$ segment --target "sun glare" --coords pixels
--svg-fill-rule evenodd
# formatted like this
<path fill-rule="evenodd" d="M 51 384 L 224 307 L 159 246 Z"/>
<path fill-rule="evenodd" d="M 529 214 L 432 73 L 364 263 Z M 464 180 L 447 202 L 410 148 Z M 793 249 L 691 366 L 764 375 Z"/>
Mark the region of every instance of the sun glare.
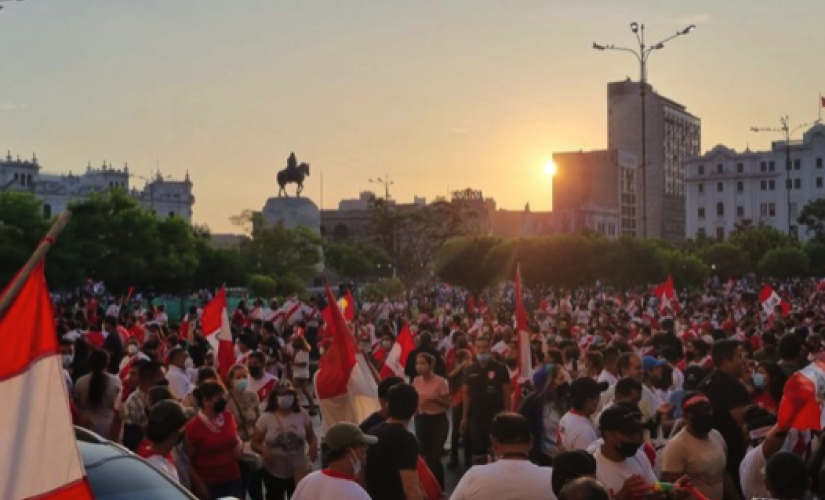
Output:
<path fill-rule="evenodd" d="M 544 173 L 549 176 L 554 176 L 556 173 L 556 169 L 555 165 L 552 160 L 549 160 L 545 163 L 544 168 Z"/>

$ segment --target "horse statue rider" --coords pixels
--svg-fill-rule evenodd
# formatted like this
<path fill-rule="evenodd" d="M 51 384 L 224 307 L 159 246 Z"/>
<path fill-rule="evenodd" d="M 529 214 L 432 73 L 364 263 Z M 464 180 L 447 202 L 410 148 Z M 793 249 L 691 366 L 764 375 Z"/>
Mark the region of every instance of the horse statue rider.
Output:
<path fill-rule="evenodd" d="M 278 197 L 284 196 L 289 197 L 284 187 L 290 183 L 297 183 L 296 197 L 299 197 L 302 191 L 304 178 L 310 175 L 309 163 L 298 163 L 294 152 L 292 152 L 288 158 L 286 168 L 277 173 L 277 181 L 280 187 Z"/>

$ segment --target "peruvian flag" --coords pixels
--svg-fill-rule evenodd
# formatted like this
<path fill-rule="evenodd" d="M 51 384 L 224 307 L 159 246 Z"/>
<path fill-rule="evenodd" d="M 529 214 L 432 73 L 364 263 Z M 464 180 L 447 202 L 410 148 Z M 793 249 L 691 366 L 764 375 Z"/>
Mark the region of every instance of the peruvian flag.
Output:
<path fill-rule="evenodd" d="M 339 300 L 339 305 L 343 313 L 344 319 L 347 321 L 353 321 L 355 317 L 355 301 L 350 289 L 348 288 L 345 296 Z"/>
<path fill-rule="evenodd" d="M 787 316 L 790 312 L 790 304 L 781 298 L 777 292 L 769 285 L 764 285 L 761 290 L 759 296 L 759 300 L 762 305 L 764 311 L 767 315 L 772 316 L 776 307 L 781 306 L 782 316 Z"/>
<path fill-rule="evenodd" d="M 85 500 L 93 497 L 77 447 L 55 332 L 54 314 L 44 275 L 44 266 L 41 262 L 31 271 L 18 295 L 0 321 L 0 341 L 3 345 L 0 355 L 0 389 L 4 395 L 6 410 L 0 413 L 0 469 L 3 478 L 0 487 L 0 496 L 5 499 Z"/>
<path fill-rule="evenodd" d="M 234 345 L 230 329 L 230 324 L 227 312 L 226 289 L 223 285 L 214 298 L 204 307 L 201 322 L 202 332 L 218 356 L 216 360 L 221 378 L 225 377 L 228 371 L 235 363 Z"/>
<path fill-rule="evenodd" d="M 408 325 L 406 322 L 387 356 L 384 364 L 381 370 L 380 375 L 382 380 L 393 376 L 404 377 L 406 364 L 409 353 L 415 349 L 415 345 Z"/>
<path fill-rule="evenodd" d="M 357 348 L 354 338 L 328 285 L 326 285 L 327 305 L 322 314 L 326 323 L 326 335 L 331 337 L 330 344 L 321 358 L 319 368 L 314 380 L 315 388 L 322 414 L 322 423 L 325 431 L 332 425 L 338 422 L 350 422 L 359 423 L 380 408 L 377 397 L 377 384 L 366 361 Z"/>
<path fill-rule="evenodd" d="M 519 380 L 525 383 L 532 375 L 532 367 L 529 337 L 530 334 L 527 316 L 523 301 L 523 295 L 522 282 L 520 272 L 520 264 L 517 264 L 516 271 L 514 296 L 515 295 L 516 322 L 517 338 L 519 348 L 518 357 Z"/>
<path fill-rule="evenodd" d="M 654 289 L 654 294 L 660 301 L 660 313 L 663 313 L 665 309 L 669 309 L 677 313 L 680 309 L 680 304 L 675 292 L 672 276 L 668 275 L 667 280 Z"/>
<path fill-rule="evenodd" d="M 779 408 L 777 425 L 784 429 L 813 430 L 818 432 L 822 427 L 822 407 L 818 401 L 825 398 L 825 362 L 817 360 L 795 373 L 786 382 Z"/>

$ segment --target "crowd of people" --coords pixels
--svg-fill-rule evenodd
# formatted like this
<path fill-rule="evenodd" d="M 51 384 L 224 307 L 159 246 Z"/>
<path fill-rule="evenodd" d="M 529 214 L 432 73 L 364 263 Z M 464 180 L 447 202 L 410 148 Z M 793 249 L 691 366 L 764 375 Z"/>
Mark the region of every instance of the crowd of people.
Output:
<path fill-rule="evenodd" d="M 405 300 L 364 298 L 350 326 L 357 348 L 373 369 L 381 409 L 361 422 L 336 422 L 320 437 L 312 422 L 319 409 L 311 382 L 316 362 L 331 346 L 322 317 L 323 299 L 242 302 L 230 316 L 237 359 L 228 370 L 216 366 L 216 352 L 199 327 L 199 310 L 193 307 L 179 323 L 171 323 L 164 310 L 133 301 L 109 300 L 89 295 L 56 305 L 61 351 L 75 422 L 145 457 L 200 498 L 306 499 L 327 498 L 389 500 L 433 499 L 421 481 L 422 462 L 448 497 L 457 500 L 557 498 L 566 499 L 708 498 L 712 500 L 825 498 L 825 449 L 817 432 L 779 427 L 777 416 L 787 378 L 824 357 L 825 297 L 816 281 L 800 281 L 775 287 L 788 308 L 764 304 L 742 283 L 683 295 L 676 301 L 598 287 L 528 295 L 530 367 L 519 362 L 523 347 L 515 327 L 513 287 L 504 287 L 476 297 L 443 285 Z M 402 361 L 404 373 L 380 376 L 404 329 L 410 330 L 416 346 Z M 461 477 L 456 485 L 447 484 L 447 469 Z"/>

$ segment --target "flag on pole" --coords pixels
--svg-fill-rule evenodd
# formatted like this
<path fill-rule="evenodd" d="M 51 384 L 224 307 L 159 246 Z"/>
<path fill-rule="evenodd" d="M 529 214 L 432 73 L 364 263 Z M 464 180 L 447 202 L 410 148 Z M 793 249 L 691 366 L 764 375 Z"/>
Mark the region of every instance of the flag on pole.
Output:
<path fill-rule="evenodd" d="M 325 430 L 337 422 L 350 422 L 358 424 L 380 408 L 377 397 L 377 385 L 367 362 L 357 348 L 352 334 L 345 321 L 342 313 L 328 285 L 326 285 L 327 305 L 322 314 L 326 323 L 327 335 L 331 337 L 331 341 L 320 361 L 319 369 L 315 376 L 314 383 L 322 415 L 322 424 Z"/>
<path fill-rule="evenodd" d="M 530 333 L 527 316 L 523 301 L 523 295 L 522 282 L 520 272 L 520 264 L 517 264 L 516 271 L 515 285 L 516 321 L 517 339 L 519 348 L 518 357 L 519 381 L 524 382 L 531 379 L 532 375 L 532 363 L 529 338 Z"/>
<path fill-rule="evenodd" d="M 668 275 L 667 280 L 663 283 L 657 286 L 654 290 L 655 297 L 660 300 L 660 313 L 663 313 L 665 309 L 669 309 L 674 312 L 679 312 L 680 308 L 678 297 L 676 296 L 672 276 Z"/>
<path fill-rule="evenodd" d="M 778 414 L 778 426 L 785 429 L 810 430 L 819 431 L 822 427 L 821 415 L 822 409 L 819 402 L 825 397 L 825 363 L 817 360 L 792 375 L 785 384 Z"/>
<path fill-rule="evenodd" d="M 387 356 L 380 373 L 382 380 L 393 376 L 404 377 L 407 359 L 409 355 L 416 347 L 409 329 L 409 325 L 406 322 Z"/>
<path fill-rule="evenodd" d="M 0 413 L 0 488 L 0 498 L 13 500 L 33 498 L 48 500 L 76 500 L 93 499 L 77 447 L 55 333 L 54 315 L 44 275 L 44 266 L 41 262 L 31 271 L 19 293 L 0 322 L 0 337 L 4 347 L 0 352 L 0 389 L 4 395 L 7 410 Z"/>
<path fill-rule="evenodd" d="M 344 318 L 347 321 L 353 321 L 355 317 L 355 301 L 350 289 L 348 287 L 345 296 L 340 299 L 339 304 L 340 307 L 343 312 Z"/>
<path fill-rule="evenodd" d="M 787 316 L 790 312 L 790 304 L 779 296 L 779 294 L 769 285 L 764 285 L 761 290 L 759 296 L 759 300 L 762 305 L 764 311 L 767 315 L 772 316 L 777 305 L 781 308 L 782 316 Z"/>
<path fill-rule="evenodd" d="M 234 346 L 227 310 L 226 288 L 222 286 L 214 298 L 204 307 L 201 322 L 201 327 L 204 335 L 217 355 L 218 370 L 221 378 L 225 377 L 228 371 L 235 363 Z"/>

